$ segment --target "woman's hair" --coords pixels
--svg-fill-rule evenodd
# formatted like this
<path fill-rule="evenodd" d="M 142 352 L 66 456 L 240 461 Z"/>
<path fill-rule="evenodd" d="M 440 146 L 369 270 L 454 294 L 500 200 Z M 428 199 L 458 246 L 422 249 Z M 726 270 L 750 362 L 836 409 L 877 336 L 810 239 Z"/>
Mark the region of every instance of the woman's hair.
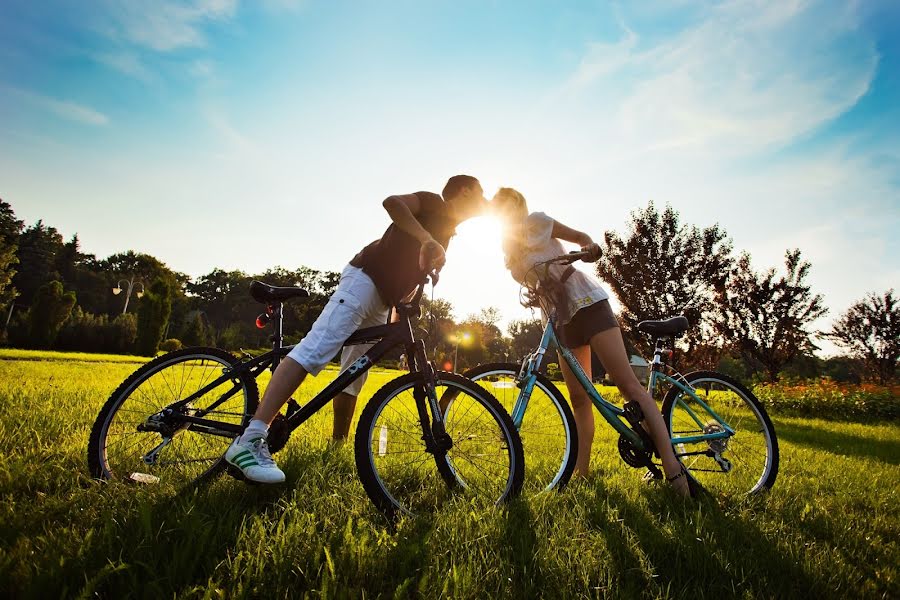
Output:
<path fill-rule="evenodd" d="M 524 252 L 526 232 L 525 227 L 525 220 L 529 214 L 526 200 L 522 194 L 513 188 L 500 188 L 494 198 L 494 202 L 498 211 L 509 219 L 505 224 L 502 242 L 502 247 L 505 257 L 506 267 L 515 272 L 519 261 Z"/>
<path fill-rule="evenodd" d="M 514 216 L 523 220 L 528 214 L 527 202 L 523 195 L 513 188 L 500 188 L 496 194 L 494 201 L 500 211 L 505 212 L 515 210 Z"/>

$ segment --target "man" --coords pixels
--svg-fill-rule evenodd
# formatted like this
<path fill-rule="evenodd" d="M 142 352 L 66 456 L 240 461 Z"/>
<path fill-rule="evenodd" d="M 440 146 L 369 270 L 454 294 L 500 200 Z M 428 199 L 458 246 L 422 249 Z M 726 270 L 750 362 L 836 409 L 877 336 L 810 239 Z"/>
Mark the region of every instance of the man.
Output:
<path fill-rule="evenodd" d="M 226 461 L 240 469 L 246 478 L 261 483 L 276 483 L 284 481 L 285 477 L 270 455 L 266 441 L 269 426 L 281 408 L 308 374 L 317 375 L 353 332 L 360 328 L 384 324 L 392 307 L 414 290 L 426 273 L 442 267 L 445 261 L 445 250 L 458 224 L 483 212 L 487 206 L 482 187 L 475 177 L 458 175 L 449 179 L 440 196 L 427 191 L 389 197 L 382 203 L 392 221 L 382 237 L 362 249 L 343 270 L 338 287 L 307 335 L 277 367 L 252 420 L 243 434 L 232 443 L 225 455 Z M 333 438 L 340 441 L 347 437 L 357 398 L 365 379 L 365 373 L 335 397 Z M 341 358 L 342 371 L 366 351 L 367 346 L 356 345 L 344 348 Z"/>

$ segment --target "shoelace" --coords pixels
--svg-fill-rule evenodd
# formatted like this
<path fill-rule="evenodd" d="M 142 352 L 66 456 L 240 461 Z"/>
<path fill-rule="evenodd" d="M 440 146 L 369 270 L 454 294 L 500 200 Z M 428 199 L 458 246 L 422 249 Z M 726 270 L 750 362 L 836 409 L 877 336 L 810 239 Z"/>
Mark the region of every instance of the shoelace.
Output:
<path fill-rule="evenodd" d="M 254 449 L 253 452 L 260 466 L 269 467 L 275 465 L 275 461 L 272 458 L 265 438 L 259 438 L 258 440 L 254 440 L 251 444 Z"/>

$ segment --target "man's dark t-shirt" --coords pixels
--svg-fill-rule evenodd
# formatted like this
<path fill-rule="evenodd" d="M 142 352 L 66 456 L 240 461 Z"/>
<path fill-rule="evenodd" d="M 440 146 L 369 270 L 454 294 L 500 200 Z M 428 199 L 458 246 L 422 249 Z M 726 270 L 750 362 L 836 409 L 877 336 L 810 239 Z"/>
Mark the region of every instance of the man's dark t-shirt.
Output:
<path fill-rule="evenodd" d="M 361 269 L 373 280 L 385 304 L 394 305 L 413 291 L 426 275 L 419 267 L 420 241 L 400 229 L 393 222 L 387 229 L 381 238 L 366 246 L 349 263 Z M 420 205 L 420 212 L 414 217 L 432 237 L 446 249 L 450 239 L 455 233 L 456 224 L 449 216 L 445 202 L 439 195 L 428 192 L 416 192 Z"/>

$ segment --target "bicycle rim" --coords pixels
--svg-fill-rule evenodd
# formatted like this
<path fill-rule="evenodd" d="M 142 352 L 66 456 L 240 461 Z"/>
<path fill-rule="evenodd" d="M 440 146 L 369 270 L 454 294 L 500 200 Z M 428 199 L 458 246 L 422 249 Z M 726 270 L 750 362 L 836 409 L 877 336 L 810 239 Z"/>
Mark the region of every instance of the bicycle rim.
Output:
<path fill-rule="evenodd" d="M 188 397 L 217 379 L 236 360 L 229 354 L 216 348 L 187 353 L 180 351 L 163 356 L 145 366 L 121 385 L 97 420 L 101 424 L 96 454 L 100 459 L 101 477 L 147 484 L 160 484 L 181 487 L 212 473 L 222 466 L 221 457 L 234 438 L 201 432 L 176 419 L 181 415 L 201 416 L 208 419 L 235 425 L 243 425 L 258 401 L 255 382 L 249 378 L 226 380 L 184 406 L 175 408 L 167 423 L 173 424 L 167 432 L 138 430 L 161 415 L 176 402 Z M 208 410 L 214 402 L 230 393 L 228 398 L 214 409 Z"/>
<path fill-rule="evenodd" d="M 553 489 L 561 489 L 569 481 L 577 456 L 577 434 L 571 410 L 560 395 L 539 380 L 533 388 L 521 425 L 518 429 L 524 451 L 527 469 L 523 490 L 530 494 Z M 511 414 L 521 391 L 515 382 L 519 366 L 488 366 L 474 369 L 466 375 L 490 392 L 500 403 L 507 412 Z"/>
<path fill-rule="evenodd" d="M 445 418 L 446 429 L 454 444 L 440 465 L 434 455 L 426 451 L 421 425 L 413 393 L 421 384 L 421 375 L 401 377 L 385 395 L 377 394 L 360 422 L 364 429 L 359 432 L 365 445 L 365 458 L 374 480 L 374 486 L 367 485 L 367 491 L 378 506 L 390 516 L 397 513 L 414 514 L 431 511 L 448 498 L 452 491 L 485 505 L 502 502 L 521 485 L 521 455 L 516 455 L 513 429 L 510 420 L 503 421 L 502 409 L 478 387 L 455 375 L 439 374 L 436 390 L 439 399 L 452 397 L 452 402 L 447 406 Z"/>
<path fill-rule="evenodd" d="M 673 442 L 675 453 L 694 478 L 710 492 L 727 495 L 740 495 L 757 493 L 769 488 L 774 482 L 778 466 L 778 448 L 773 426 L 763 408 L 751 393 L 738 384 L 715 375 L 700 374 L 687 377 L 698 397 L 733 430 L 734 434 L 721 439 Z M 673 439 L 722 433 L 726 430 L 716 418 L 691 396 L 679 390 L 677 394 L 671 394 L 664 407 L 664 415 Z"/>

